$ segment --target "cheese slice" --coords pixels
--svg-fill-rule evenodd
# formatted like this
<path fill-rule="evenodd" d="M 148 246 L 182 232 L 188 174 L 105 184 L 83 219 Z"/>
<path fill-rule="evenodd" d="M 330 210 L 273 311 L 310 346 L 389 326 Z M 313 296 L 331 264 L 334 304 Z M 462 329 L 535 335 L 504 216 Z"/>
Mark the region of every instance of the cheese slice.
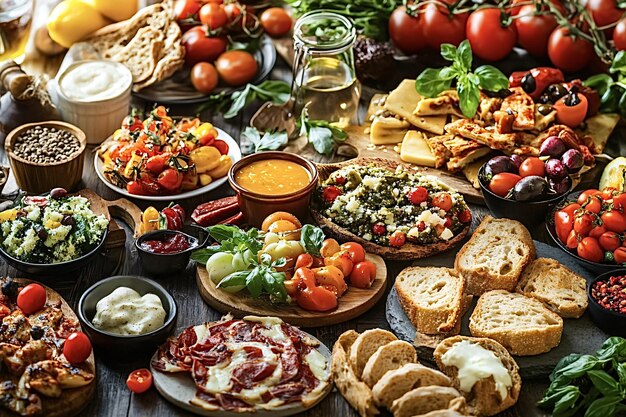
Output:
<path fill-rule="evenodd" d="M 439 116 L 417 116 L 412 113 L 416 107 L 418 102 L 424 98 L 415 90 L 415 80 L 409 79 L 405 79 L 400 83 L 396 89 L 390 92 L 385 102 L 384 109 L 407 120 L 411 124 L 419 128 L 435 134 L 443 134 L 447 116 L 443 115 Z"/>
<path fill-rule="evenodd" d="M 418 165 L 432 167 L 436 167 L 436 158 L 431 149 L 423 133 L 412 130 L 407 132 L 402 142 L 400 156 L 402 161 L 412 163 Z"/>
<path fill-rule="evenodd" d="M 376 117 L 373 121 L 370 131 L 370 142 L 375 145 L 392 144 L 401 143 L 410 126 L 409 122 L 393 117 Z"/>

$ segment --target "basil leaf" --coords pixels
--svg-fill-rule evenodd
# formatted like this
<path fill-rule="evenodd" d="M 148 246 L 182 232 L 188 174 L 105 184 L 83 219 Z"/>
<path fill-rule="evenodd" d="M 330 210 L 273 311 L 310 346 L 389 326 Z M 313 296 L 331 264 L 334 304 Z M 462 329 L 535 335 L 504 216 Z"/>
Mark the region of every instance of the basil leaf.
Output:
<path fill-rule="evenodd" d="M 191 256 L 191 260 L 195 261 L 205 266 L 210 257 L 214 254 L 223 251 L 220 246 L 210 246 L 205 248 L 197 250 L 192 252 Z"/>
<path fill-rule="evenodd" d="M 560 399 L 554 404 L 553 415 L 557 416 L 561 415 L 574 408 L 577 400 L 582 395 L 578 387 L 573 386 L 569 386 L 564 392 Z"/>
<path fill-rule="evenodd" d="M 600 96 L 604 95 L 609 88 L 613 83 L 613 79 L 607 74 L 603 73 L 601 74 L 597 74 L 590 77 L 586 79 L 583 83 L 584 86 L 591 88 L 597 91 Z"/>
<path fill-rule="evenodd" d="M 591 370 L 587 372 L 587 374 L 593 384 L 603 395 L 607 396 L 612 396 L 619 395 L 619 384 L 617 380 L 616 380 L 604 370 Z"/>
<path fill-rule="evenodd" d="M 480 87 L 484 90 L 494 92 L 509 88 L 509 83 L 508 79 L 501 71 L 494 67 L 490 65 L 482 65 L 475 70 L 474 73 L 480 81 Z"/>
<path fill-rule="evenodd" d="M 221 225 L 214 225 L 206 228 L 210 236 L 218 242 L 221 242 L 230 239 L 241 239 L 245 236 L 243 231 L 239 228 L 235 226 Z"/>
<path fill-rule="evenodd" d="M 440 47 L 441 55 L 443 58 L 449 61 L 454 62 L 457 58 L 457 49 L 454 45 L 447 43 L 443 43 Z"/>
<path fill-rule="evenodd" d="M 626 357 L 626 339 L 619 337 L 615 336 L 609 338 L 604 342 L 602 346 L 596 353 L 597 358 L 602 360 L 609 359 L 615 356 Z"/>
<path fill-rule="evenodd" d="M 581 358 L 582 354 L 574 353 L 575 354 L 570 354 L 561 358 L 548 378 L 552 381 L 556 378 L 557 374 L 560 375 L 563 369 L 572 363 L 575 362 Z"/>
<path fill-rule="evenodd" d="M 282 301 L 286 301 L 286 291 L 283 283 L 284 281 L 284 273 L 272 272 L 267 269 L 264 269 L 262 277 L 263 279 L 263 287 L 265 291 L 269 294 L 271 298 L 276 299 Z"/>
<path fill-rule="evenodd" d="M 318 227 L 314 226 L 310 224 L 305 224 L 301 230 L 301 237 L 300 242 L 305 251 L 310 254 L 314 256 L 320 256 L 320 250 L 323 242 L 325 238 L 323 231 Z"/>
<path fill-rule="evenodd" d="M 417 78 L 415 84 L 417 92 L 423 96 L 430 98 L 436 97 L 442 92 L 451 88 L 452 79 L 448 78 L 447 71 L 445 79 L 441 77 L 440 74 L 442 70 L 431 68 L 426 68 Z"/>
<path fill-rule="evenodd" d="M 608 397 L 604 397 L 597 399 L 592 403 L 590 405 L 586 412 L 585 411 L 584 417 L 612 417 L 615 413 L 617 405 L 621 400 L 621 396 L 610 396 Z"/>
<path fill-rule="evenodd" d="M 613 59 L 612 64 L 609 70 L 610 73 L 615 73 L 626 74 L 626 51 L 619 51 L 615 56 Z"/>
<path fill-rule="evenodd" d="M 334 149 L 335 145 L 333 138 L 332 132 L 329 128 L 323 127 L 311 127 L 308 131 L 308 140 L 313 146 L 316 151 L 317 152 L 324 155 L 330 155 Z"/>
<path fill-rule="evenodd" d="M 542 408 L 546 408 L 554 405 L 571 392 L 576 392 L 580 394 L 579 388 L 575 386 L 565 386 L 561 387 L 548 395 L 544 393 L 544 397 L 536 404 Z"/>
<path fill-rule="evenodd" d="M 626 391 L 626 363 L 618 363 L 615 367 L 619 380 L 619 383 L 622 389 L 622 390 Z"/>
<path fill-rule="evenodd" d="M 236 286 L 242 286 L 246 285 L 246 281 L 251 271 L 238 271 L 230 274 L 225 277 L 218 283 L 217 288 L 226 288 Z"/>
<path fill-rule="evenodd" d="M 246 279 L 245 283 L 246 287 L 250 294 L 253 298 L 257 298 L 261 295 L 263 288 L 263 280 L 262 273 L 259 269 L 259 267 L 255 267 L 249 274 Z"/>
<path fill-rule="evenodd" d="M 602 364 L 597 358 L 591 355 L 582 355 L 579 359 L 562 368 L 559 372 L 555 373 L 555 377 L 553 383 L 560 384 L 568 384 L 573 380 L 582 376 L 589 371 L 598 367 Z"/>
<path fill-rule="evenodd" d="M 462 76 L 457 83 L 457 90 L 459 97 L 459 102 L 462 113 L 468 118 L 472 118 L 475 114 L 480 102 L 480 89 L 473 83 L 470 80 L 467 76 Z"/>
<path fill-rule="evenodd" d="M 454 79 L 458 74 L 459 76 L 459 72 L 456 68 L 452 67 L 444 67 L 440 69 L 439 73 L 439 77 L 442 79 L 446 80 L 450 80 Z"/>
<path fill-rule="evenodd" d="M 471 45 L 467 39 L 462 41 L 456 51 L 456 64 L 465 72 L 471 71 L 472 61 L 473 59 Z"/>

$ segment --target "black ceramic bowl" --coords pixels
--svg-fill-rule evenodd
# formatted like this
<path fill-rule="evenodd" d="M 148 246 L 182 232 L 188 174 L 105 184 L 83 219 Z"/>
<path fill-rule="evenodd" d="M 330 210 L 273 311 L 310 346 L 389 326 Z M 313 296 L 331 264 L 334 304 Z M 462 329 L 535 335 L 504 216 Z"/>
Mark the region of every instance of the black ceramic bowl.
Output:
<path fill-rule="evenodd" d="M 587 291 L 589 302 L 589 312 L 591 317 L 595 324 L 610 335 L 617 336 L 626 337 L 626 314 L 621 314 L 617 312 L 605 309 L 599 304 L 591 294 L 592 287 L 597 281 L 608 280 L 611 276 L 622 275 L 626 275 L 626 269 L 618 269 L 613 271 L 604 273 L 600 275 L 588 284 Z"/>
<path fill-rule="evenodd" d="M 101 240 L 91 251 L 80 257 L 74 260 L 70 261 L 48 264 L 34 263 L 22 261 L 10 255 L 0 246 L 0 255 L 5 259 L 8 264 L 18 270 L 31 275 L 42 276 L 56 276 L 79 269 L 88 263 L 89 260 L 100 251 L 106 240 L 108 233 L 108 228 L 105 230 Z"/>
<path fill-rule="evenodd" d="M 568 249 L 559 238 L 554 227 L 554 214 L 563 207 L 570 203 L 576 202 L 576 200 L 583 191 L 578 191 L 569 195 L 567 200 L 559 203 L 550 210 L 546 218 L 546 228 L 552 240 L 562 251 L 566 253 L 574 259 L 586 269 L 595 273 L 600 274 L 622 268 L 622 266 L 615 263 L 592 262 L 580 257 L 576 252 Z"/>
<path fill-rule="evenodd" d="M 484 172 L 485 164 L 479 170 L 478 178 L 479 182 L 485 202 L 491 213 L 498 218 L 507 218 L 519 221 L 529 228 L 536 226 L 544 220 L 549 209 L 556 205 L 566 197 L 567 193 L 550 197 L 537 201 L 524 202 L 503 198 L 489 190 L 488 185 L 488 181 L 486 181 Z M 570 183 L 570 191 L 572 186 Z"/>
<path fill-rule="evenodd" d="M 192 225 L 184 226 L 183 231 L 165 230 L 156 230 L 145 234 L 136 239 L 135 243 L 144 271 L 153 275 L 163 275 L 172 274 L 182 271 L 187 267 L 192 252 L 197 249 L 203 247 L 206 243 L 209 236 L 207 231 L 203 228 Z M 183 234 L 191 244 L 190 248 L 180 252 L 163 254 L 151 252 L 142 247 L 142 242 L 150 240 L 161 240 L 166 237 L 175 235 L 178 234 Z"/>
<path fill-rule="evenodd" d="M 136 352 L 153 350 L 158 345 L 164 342 L 175 327 L 177 316 L 177 305 L 172 296 L 159 284 L 149 279 L 136 276 L 114 276 L 98 282 L 86 290 L 80 298 L 78 306 L 78 315 L 83 331 L 88 334 L 93 344 L 104 352 L 108 351 L 117 353 Z M 156 294 L 159 298 L 167 314 L 163 327 L 142 335 L 122 335 L 106 332 L 98 329 L 92 323 L 98 301 L 112 293 L 117 287 L 127 287 L 136 291 L 142 296 L 148 293 Z"/>

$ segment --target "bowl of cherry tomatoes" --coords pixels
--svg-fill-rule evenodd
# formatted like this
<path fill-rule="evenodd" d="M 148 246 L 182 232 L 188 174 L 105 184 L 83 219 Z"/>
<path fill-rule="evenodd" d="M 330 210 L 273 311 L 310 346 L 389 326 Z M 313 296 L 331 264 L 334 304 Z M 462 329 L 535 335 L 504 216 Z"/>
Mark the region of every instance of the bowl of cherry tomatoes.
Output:
<path fill-rule="evenodd" d="M 586 268 L 597 273 L 609 272 L 624 267 L 626 262 L 626 194 L 613 188 L 606 188 L 602 190 L 589 189 L 579 193 L 575 193 L 566 201 L 561 203 L 550 212 L 546 220 L 546 227 L 551 237 L 560 248 Z"/>

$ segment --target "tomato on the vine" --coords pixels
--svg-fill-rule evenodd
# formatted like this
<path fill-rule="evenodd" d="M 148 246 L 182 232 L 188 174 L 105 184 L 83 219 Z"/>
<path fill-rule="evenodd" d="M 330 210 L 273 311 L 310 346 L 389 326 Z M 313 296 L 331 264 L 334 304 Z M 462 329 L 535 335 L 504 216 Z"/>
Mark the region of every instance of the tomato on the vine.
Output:
<path fill-rule="evenodd" d="M 273 37 L 281 37 L 287 34 L 291 30 L 292 22 L 291 18 L 287 12 L 281 7 L 272 7 L 263 11 L 259 18 L 264 31 Z"/>
<path fill-rule="evenodd" d="M 626 50 L 626 18 L 622 18 L 617 24 L 613 30 L 613 34 L 612 36 L 616 50 L 620 51 L 621 50 Z"/>
<path fill-rule="evenodd" d="M 580 205 L 584 205 L 588 200 L 591 196 L 601 193 L 596 189 L 587 189 L 580 194 L 576 202 Z"/>
<path fill-rule="evenodd" d="M 537 14 L 537 7 L 532 4 L 528 4 L 520 8 L 518 16 L 515 20 L 515 27 L 517 31 L 519 45 L 525 49 L 530 54 L 539 58 L 544 58 L 548 56 L 548 40 L 551 34 L 558 24 L 555 18 L 548 14 Z M 556 4 L 556 0 L 553 2 Z"/>
<path fill-rule="evenodd" d="M 577 250 L 578 255 L 585 259 L 589 261 L 596 262 L 601 262 L 604 258 L 604 252 L 600 246 L 598 240 L 594 238 L 590 237 L 585 237 L 578 243 Z"/>
<path fill-rule="evenodd" d="M 254 57 L 248 52 L 240 50 L 233 50 L 224 53 L 218 58 L 215 64 L 217 70 L 222 80 L 227 84 L 231 86 L 240 86 L 252 80 L 257 73 L 258 69 L 258 64 Z"/>
<path fill-rule="evenodd" d="M 208 37 L 206 30 L 203 26 L 196 26 L 184 34 L 182 39 L 185 50 L 185 60 L 188 66 L 192 66 L 199 62 L 214 62 L 226 49 L 228 43 L 226 37 Z"/>
<path fill-rule="evenodd" d="M 558 68 L 567 72 L 575 72 L 584 69 L 591 61 L 594 54 L 593 45 L 586 40 L 578 37 L 570 36 L 569 28 L 563 27 L 558 27 L 551 33 L 548 43 L 548 55 L 552 63 Z"/>
<path fill-rule="evenodd" d="M 607 229 L 620 234 L 626 232 L 626 215 L 615 210 L 605 212 L 601 215 L 601 219 Z"/>
<path fill-rule="evenodd" d="M 174 6 L 174 12 L 177 20 L 183 20 L 193 18 L 197 14 L 203 4 L 198 0 L 177 0 Z"/>
<path fill-rule="evenodd" d="M 466 36 L 472 46 L 472 50 L 475 55 L 487 61 L 497 61 L 502 59 L 510 53 L 515 45 L 517 40 L 517 33 L 514 25 L 505 25 L 503 21 L 503 14 L 500 9 L 493 7 L 479 9 L 472 12 L 467 21 L 466 30 Z"/>
<path fill-rule="evenodd" d="M 389 19 L 388 27 L 391 40 L 396 47 L 406 54 L 414 54 L 425 48 L 428 43 L 423 31 L 424 23 L 424 17 L 420 14 L 413 16 L 408 13 L 405 6 L 399 6 L 394 10 Z"/>
<path fill-rule="evenodd" d="M 609 231 L 602 234 L 599 238 L 599 243 L 602 248 L 606 251 L 613 251 L 620 247 L 622 242 L 621 243 L 620 237 L 616 232 Z"/>
<path fill-rule="evenodd" d="M 428 3 L 424 8 L 421 14 L 421 18 L 423 26 L 422 30 L 425 38 L 430 46 L 436 50 L 440 49 L 441 44 L 448 43 L 458 46 L 465 38 L 466 24 L 468 17 L 468 12 L 458 13 L 451 13 L 446 7 L 432 3 Z M 454 3 L 454 0 L 445 0 L 444 2 L 450 4 Z"/>
<path fill-rule="evenodd" d="M 214 3 L 207 3 L 201 7 L 199 14 L 200 20 L 203 24 L 207 25 L 211 30 L 215 30 L 220 28 L 224 26 L 228 23 L 228 17 L 222 5 Z"/>
<path fill-rule="evenodd" d="M 621 19 L 625 11 L 619 8 L 618 7 L 617 0 L 588 0 L 586 6 L 587 9 L 590 13 L 592 18 L 596 25 L 600 27 L 610 25 Z"/>

